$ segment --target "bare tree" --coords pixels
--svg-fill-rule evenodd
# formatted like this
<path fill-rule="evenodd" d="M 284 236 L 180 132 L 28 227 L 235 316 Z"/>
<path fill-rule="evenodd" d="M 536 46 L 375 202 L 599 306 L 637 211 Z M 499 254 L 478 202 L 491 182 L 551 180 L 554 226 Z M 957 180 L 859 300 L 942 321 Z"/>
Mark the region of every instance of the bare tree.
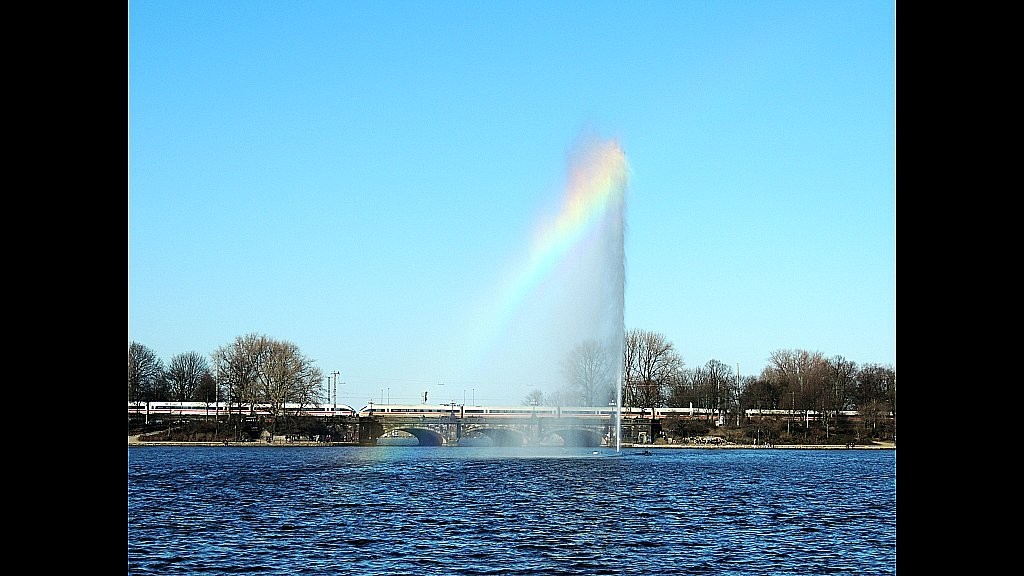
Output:
<path fill-rule="evenodd" d="M 712 359 L 705 365 L 694 371 L 694 387 L 698 395 L 699 401 L 698 407 L 710 409 L 722 414 L 729 410 L 732 400 L 737 395 L 734 391 L 736 380 L 731 367 L 717 360 Z"/>
<path fill-rule="evenodd" d="M 523 405 L 543 405 L 545 401 L 544 394 L 541 390 L 535 389 L 524 397 L 523 401 Z"/>
<path fill-rule="evenodd" d="M 827 374 L 824 388 L 820 403 L 820 409 L 827 439 L 829 437 L 831 421 L 838 416 L 839 411 L 852 407 L 852 398 L 856 383 L 857 366 L 854 362 L 845 360 L 842 356 L 836 356 L 827 363 Z"/>
<path fill-rule="evenodd" d="M 172 357 L 166 371 L 166 377 L 168 384 L 170 396 L 167 400 L 186 401 L 201 400 L 198 393 L 203 378 L 208 377 L 210 372 L 208 363 L 204 357 L 193 351 L 179 354 Z"/>
<path fill-rule="evenodd" d="M 891 411 L 894 413 L 896 409 L 896 380 L 895 371 L 890 365 L 866 364 L 857 372 L 855 388 L 853 395 L 853 400 L 859 410 L 864 410 L 867 405 L 871 404 L 875 410 Z"/>
<path fill-rule="evenodd" d="M 276 417 L 281 413 L 286 402 L 298 403 L 304 405 L 317 405 L 321 398 L 321 384 L 324 378 L 322 371 L 309 359 L 302 355 L 295 344 L 285 341 L 278 341 L 256 333 L 236 338 L 232 345 L 218 349 L 214 354 L 218 367 L 219 377 L 225 387 L 230 402 L 251 408 L 256 404 L 267 404 L 276 422 Z"/>
<path fill-rule="evenodd" d="M 762 378 L 779 383 L 784 383 L 785 389 L 779 408 L 800 411 L 813 409 L 817 407 L 824 390 L 829 371 L 828 362 L 820 352 L 811 352 L 804 350 L 777 350 L 771 354 L 770 365 L 762 371 Z"/>
<path fill-rule="evenodd" d="M 752 375 L 741 376 L 737 373 L 737 402 L 741 413 L 748 408 L 756 408 L 755 404 L 751 401 L 757 399 L 755 392 L 759 390 L 758 383 L 762 381 Z"/>
<path fill-rule="evenodd" d="M 129 375 L 128 400 L 145 402 L 166 399 L 161 397 L 163 392 L 164 372 L 163 363 L 151 349 L 137 342 L 132 341 L 129 347 Z"/>
<path fill-rule="evenodd" d="M 676 352 L 672 343 L 666 340 L 664 336 L 658 333 L 634 329 L 626 332 L 623 357 L 623 404 L 627 406 L 646 407 L 656 407 L 664 405 L 668 385 L 672 382 L 675 375 L 683 366 L 683 361 Z"/>
<path fill-rule="evenodd" d="M 683 369 L 676 371 L 670 376 L 667 387 L 667 392 L 666 405 L 670 407 L 690 407 L 699 405 L 699 400 L 694 381 L 694 373 L 690 370 Z"/>
<path fill-rule="evenodd" d="M 270 405 L 272 414 L 279 415 L 285 403 L 292 402 L 303 406 L 315 404 L 319 400 L 323 375 L 321 370 L 313 365 L 312 361 L 304 357 L 295 344 L 283 341 L 271 341 L 269 351 L 258 371 L 262 398 L 264 402 Z"/>
<path fill-rule="evenodd" d="M 237 337 L 232 344 L 218 349 L 214 354 L 218 361 L 219 378 L 226 392 L 228 402 L 237 406 L 241 409 L 247 408 L 251 411 L 260 400 L 257 389 L 258 368 L 263 362 L 264 352 L 269 345 L 269 339 L 262 335 L 250 334 L 245 336 Z"/>
<path fill-rule="evenodd" d="M 214 373 L 206 372 L 202 377 L 195 395 L 196 399 L 210 404 L 219 401 L 220 397 L 219 391 L 217 388 L 217 382 Z"/>
<path fill-rule="evenodd" d="M 612 352 L 595 340 L 588 340 L 577 345 L 566 360 L 563 367 L 566 378 L 565 396 L 569 404 L 584 406 L 603 406 L 615 401 L 616 360 Z"/>
<path fill-rule="evenodd" d="M 767 410 L 774 409 L 783 409 L 783 399 L 788 397 L 786 390 L 788 389 L 785 381 L 765 370 L 759 378 L 749 376 L 744 378 L 742 394 L 742 403 L 746 408 Z"/>
<path fill-rule="evenodd" d="M 756 379 L 753 375 L 741 376 L 738 369 L 730 389 L 730 394 L 729 403 L 730 409 L 735 417 L 735 422 L 738 427 L 743 420 L 745 409 L 750 406 L 744 402 L 747 400 L 747 392 L 748 388 L 752 387 Z"/>
<path fill-rule="evenodd" d="M 622 380 L 619 384 L 621 388 L 621 401 L 624 406 L 630 406 L 632 399 L 630 394 L 631 388 L 631 383 L 635 381 L 638 377 L 638 368 L 641 343 L 641 331 L 635 329 L 626 332 L 624 337 L 623 354 Z"/>

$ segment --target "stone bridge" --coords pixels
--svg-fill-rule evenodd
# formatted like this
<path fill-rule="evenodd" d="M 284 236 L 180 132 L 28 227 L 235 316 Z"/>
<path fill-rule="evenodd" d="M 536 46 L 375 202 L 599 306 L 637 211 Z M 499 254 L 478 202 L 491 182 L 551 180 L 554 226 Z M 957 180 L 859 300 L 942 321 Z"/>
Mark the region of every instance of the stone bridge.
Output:
<path fill-rule="evenodd" d="M 459 417 L 455 416 L 433 417 L 407 417 L 387 415 L 360 418 L 360 444 L 377 444 L 379 439 L 395 438 L 416 439 L 415 444 L 422 446 L 452 446 L 461 445 L 509 447 L 532 446 L 599 447 L 615 437 L 614 419 L 608 418 L 582 418 L 570 417 L 548 418 Z M 630 436 L 637 427 L 635 423 L 631 423 L 626 437 Z M 649 419 L 645 427 L 649 435 L 650 425 Z M 624 423 L 624 432 L 628 429 Z"/>

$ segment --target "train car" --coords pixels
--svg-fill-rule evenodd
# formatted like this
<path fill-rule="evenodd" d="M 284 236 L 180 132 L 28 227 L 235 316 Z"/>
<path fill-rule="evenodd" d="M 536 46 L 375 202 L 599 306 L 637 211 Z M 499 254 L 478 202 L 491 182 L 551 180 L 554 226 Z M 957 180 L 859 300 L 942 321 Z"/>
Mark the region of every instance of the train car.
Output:
<path fill-rule="evenodd" d="M 803 412 L 786 409 L 764 409 L 756 408 L 745 410 L 745 414 L 749 418 L 780 417 L 790 417 L 803 416 Z"/>
<path fill-rule="evenodd" d="M 439 404 L 380 404 L 374 403 L 364 406 L 356 412 L 361 416 L 376 416 L 385 415 L 415 417 L 501 418 L 503 419 L 558 418 L 566 417 L 585 418 L 589 417 L 603 419 L 614 417 L 618 410 L 615 406 L 589 407 L 538 406 L 518 405 L 500 405 L 492 406 L 464 405 L 455 403 Z M 645 412 L 639 408 L 622 408 L 623 417 L 639 417 Z M 651 415 L 648 408 L 646 414 Z"/>
<path fill-rule="evenodd" d="M 412 417 L 436 417 L 449 416 L 464 417 L 464 406 L 456 404 L 381 404 L 371 403 L 358 410 L 357 414 L 362 417 L 386 415 Z"/>
<path fill-rule="evenodd" d="M 314 405 L 295 403 L 286 403 L 283 411 L 287 414 L 293 414 L 307 416 L 323 416 L 327 417 L 334 416 L 353 416 L 356 412 L 351 406 L 340 404 L 336 406 L 326 404 L 318 406 Z"/>
<path fill-rule="evenodd" d="M 745 410 L 746 417 L 755 419 L 774 418 L 802 419 L 806 421 L 817 421 L 822 419 L 823 413 L 819 411 L 810 410 L 772 409 L 759 409 L 758 408 Z M 856 410 L 840 410 L 842 411 L 833 412 L 832 415 L 847 418 L 860 418 L 860 413 Z"/>
<path fill-rule="evenodd" d="M 712 418 L 719 415 L 719 410 L 708 408 L 695 408 L 690 406 L 688 407 L 660 407 L 655 409 L 656 418 L 684 417 L 691 418 Z"/>
<path fill-rule="evenodd" d="M 722 419 L 722 413 L 716 409 L 691 407 L 622 407 L 621 412 L 614 406 L 591 407 L 506 405 L 496 406 L 472 406 L 455 403 L 435 404 L 374 404 L 367 405 L 355 412 L 361 416 L 385 415 L 432 418 L 446 417 L 467 418 L 570 418 L 587 418 L 604 419 L 613 418 L 619 412 L 623 419 L 648 419 L 683 418 Z M 748 418 L 782 417 L 818 420 L 822 414 L 814 411 L 771 409 L 751 409 L 745 411 Z M 857 411 L 842 411 L 839 415 L 856 417 Z"/>
<path fill-rule="evenodd" d="M 508 418 L 545 418 L 558 417 L 560 408 L 548 406 L 541 406 L 507 405 L 505 406 L 494 406 L 484 407 L 486 416 L 498 416 Z"/>
<path fill-rule="evenodd" d="M 608 418 L 616 415 L 618 411 L 615 406 L 609 406 L 605 407 L 562 407 L 558 409 L 559 416 L 583 417 Z"/>
<path fill-rule="evenodd" d="M 356 412 L 351 406 L 345 405 L 328 405 L 316 406 L 292 404 L 286 404 L 286 410 L 289 412 L 296 412 L 302 415 L 317 416 L 353 416 Z"/>
<path fill-rule="evenodd" d="M 149 402 L 146 410 L 149 414 L 186 415 L 197 415 L 214 414 L 219 410 L 218 403 L 194 402 L 162 401 Z"/>
<path fill-rule="evenodd" d="M 191 402 L 169 401 L 156 401 L 152 402 L 128 402 L 128 415 L 136 414 L 194 416 L 242 414 L 271 415 L 270 405 L 258 404 L 254 406 L 223 402 Z M 355 410 L 349 405 L 322 405 L 318 406 L 295 403 L 285 403 L 283 407 L 283 414 L 315 416 L 351 416 L 355 414 Z"/>

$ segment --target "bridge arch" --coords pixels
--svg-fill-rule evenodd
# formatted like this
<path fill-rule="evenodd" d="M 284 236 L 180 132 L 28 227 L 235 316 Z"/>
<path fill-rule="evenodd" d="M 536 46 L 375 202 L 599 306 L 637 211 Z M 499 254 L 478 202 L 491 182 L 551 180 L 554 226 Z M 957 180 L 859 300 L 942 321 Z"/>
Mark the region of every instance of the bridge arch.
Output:
<path fill-rule="evenodd" d="M 516 447 L 523 446 L 526 442 L 526 437 L 522 432 L 509 428 L 491 427 L 475 427 L 470 431 L 485 436 L 491 440 L 493 446 L 502 447 Z"/>
<path fill-rule="evenodd" d="M 455 445 L 509 447 L 536 446 L 599 447 L 609 432 L 608 423 L 577 417 L 565 417 L 545 419 L 537 418 L 530 419 L 493 417 L 442 418 L 410 417 L 391 414 L 365 418 L 360 421 L 360 444 L 377 444 L 379 439 L 399 431 L 406 437 L 405 441 L 389 439 L 378 444 L 431 446 Z"/>
<path fill-rule="evenodd" d="M 439 433 L 429 429 L 410 427 L 401 427 L 393 429 L 413 435 L 417 440 L 419 446 L 442 446 L 445 444 L 444 437 Z"/>
<path fill-rule="evenodd" d="M 548 436 L 555 435 L 561 438 L 565 447 L 601 447 L 602 437 L 601 433 L 591 429 L 579 428 L 563 428 L 549 431 Z"/>

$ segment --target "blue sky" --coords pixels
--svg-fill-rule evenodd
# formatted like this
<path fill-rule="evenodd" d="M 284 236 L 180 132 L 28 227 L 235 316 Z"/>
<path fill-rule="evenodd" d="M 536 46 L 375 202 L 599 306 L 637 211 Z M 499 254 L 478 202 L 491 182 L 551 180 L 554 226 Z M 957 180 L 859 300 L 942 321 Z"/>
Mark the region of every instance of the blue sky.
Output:
<path fill-rule="evenodd" d="M 861 363 L 895 364 L 895 4 L 876 1 L 399 1 L 190 1 L 134 0 L 129 3 L 128 339 L 152 348 L 165 362 L 184 351 L 206 354 L 251 332 L 293 342 L 326 373 L 340 371 L 339 400 L 359 408 L 368 401 L 416 402 L 428 390 L 431 400 L 518 404 L 531 389 L 553 389 L 563 377 L 541 334 L 558 320 L 558 301 L 516 320 L 518 333 L 500 344 L 509 354 L 470 359 L 472 325 L 496 309 L 498 288 L 517 268 L 540 224 L 556 216 L 567 179 L 568 157 L 583 134 L 617 141 L 627 156 L 625 327 L 663 333 L 691 369 L 716 359 L 746 374 L 760 374 L 774 350 L 804 349 Z"/>

